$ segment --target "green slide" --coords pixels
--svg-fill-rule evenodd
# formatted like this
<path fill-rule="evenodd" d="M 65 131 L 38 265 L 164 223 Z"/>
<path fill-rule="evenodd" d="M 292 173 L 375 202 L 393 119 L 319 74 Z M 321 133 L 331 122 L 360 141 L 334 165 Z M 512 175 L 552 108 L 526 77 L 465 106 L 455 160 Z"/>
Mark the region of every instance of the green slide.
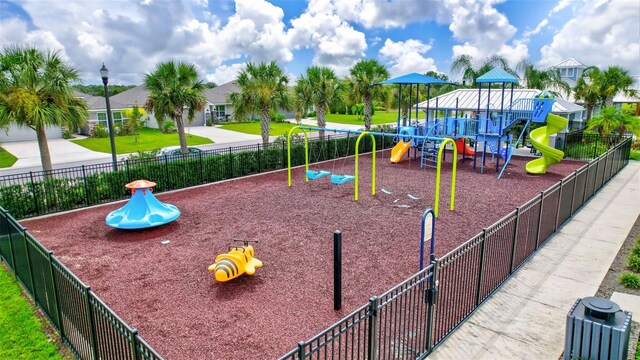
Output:
<path fill-rule="evenodd" d="M 541 127 L 532 131 L 529 136 L 532 144 L 542 155 L 542 157 L 529 162 L 526 165 L 526 171 L 531 174 L 544 174 L 548 166 L 552 165 L 561 161 L 564 156 L 564 152 L 548 145 L 549 141 L 549 136 L 556 133 L 564 128 L 567 124 L 568 120 L 562 117 L 555 115 L 549 113 L 546 118 L 547 126 Z"/>

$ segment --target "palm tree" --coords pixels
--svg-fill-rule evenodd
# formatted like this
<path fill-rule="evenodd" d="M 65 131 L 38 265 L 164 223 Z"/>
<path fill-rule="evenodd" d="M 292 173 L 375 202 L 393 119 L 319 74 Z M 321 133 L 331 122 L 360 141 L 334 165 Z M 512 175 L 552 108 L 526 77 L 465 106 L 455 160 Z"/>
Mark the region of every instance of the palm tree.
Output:
<path fill-rule="evenodd" d="M 585 69 L 581 77 L 578 78 L 574 87 L 575 100 L 584 102 L 587 111 L 586 118 L 587 123 L 590 120 L 593 110 L 599 103 L 599 92 L 597 88 L 597 84 L 590 80 L 588 80 L 590 74 L 597 77 L 600 70 L 596 67 Z"/>
<path fill-rule="evenodd" d="M 562 78 L 559 70 L 555 68 L 550 68 L 546 70 L 539 70 L 526 60 L 523 60 L 517 65 L 516 70 L 521 73 L 526 87 L 532 89 L 547 90 L 555 95 L 558 95 L 556 90 L 560 90 L 567 96 L 571 93 L 571 86 L 564 80 Z"/>
<path fill-rule="evenodd" d="M 451 72 L 454 74 L 461 74 L 463 82 L 472 87 L 476 86 L 476 79 L 495 67 L 499 67 L 513 75 L 517 76 L 515 71 L 509 67 L 508 62 L 504 57 L 497 55 L 493 55 L 487 58 L 478 66 L 474 66 L 473 58 L 469 55 L 461 55 L 454 59 L 451 68 Z"/>
<path fill-rule="evenodd" d="M 314 105 L 316 112 L 317 123 L 318 127 L 322 128 L 326 127 L 326 122 L 325 117 L 327 109 L 335 103 L 342 102 L 343 92 L 343 86 L 341 80 L 335 75 L 334 71 L 327 67 L 312 66 L 306 69 L 306 74 L 299 77 L 295 88 L 298 96 L 303 97 L 305 103 Z M 320 130 L 319 136 L 322 140 L 324 137 L 324 130 Z"/>
<path fill-rule="evenodd" d="M 78 71 L 71 65 L 63 61 L 57 51 L 44 52 L 34 48 L 16 46 L 5 48 L 0 55 L 0 127 L 7 128 L 10 122 L 22 127 L 28 127 L 36 131 L 43 171 L 53 170 L 45 130 L 45 126 L 64 126 L 70 128 L 77 128 L 84 125 L 88 116 L 88 107 L 84 101 L 73 94 L 73 86 L 79 82 Z"/>
<path fill-rule="evenodd" d="M 631 132 L 637 134 L 640 130 L 640 118 L 629 115 L 614 106 L 608 106 L 601 109 L 599 113 L 588 121 L 587 129 L 592 129 L 597 128 L 601 136 L 609 134 L 614 131 L 618 131 L 619 136 L 623 136 L 625 132 Z"/>
<path fill-rule="evenodd" d="M 184 110 L 187 109 L 187 122 L 191 122 L 195 116 L 196 112 L 204 109 L 206 101 L 204 97 L 205 84 L 198 79 L 198 74 L 195 65 L 171 60 L 157 64 L 155 71 L 145 75 L 145 87 L 150 92 L 145 107 L 148 112 L 154 112 L 156 118 L 159 122 L 168 117 L 175 121 L 179 136 L 181 151 L 185 156 L 188 152 L 183 120 Z"/>
<path fill-rule="evenodd" d="M 261 62 L 260 64 L 248 63 L 245 69 L 238 74 L 237 83 L 241 91 L 236 93 L 231 93 L 227 96 L 228 100 L 233 106 L 235 119 L 240 118 L 256 112 L 260 114 L 261 122 L 261 134 L 264 145 L 268 145 L 270 131 L 269 124 L 270 120 L 269 113 L 270 110 L 277 111 L 281 109 L 287 110 L 291 110 L 293 106 L 292 100 L 287 85 L 289 80 L 287 76 L 275 61 L 268 63 Z"/>
<path fill-rule="evenodd" d="M 613 106 L 613 99 L 619 92 L 623 92 L 626 96 L 637 96 L 637 91 L 631 88 L 633 86 L 634 80 L 629 74 L 627 70 L 617 66 L 609 66 L 605 71 L 600 71 L 598 76 L 592 79 L 597 86 L 603 106 Z"/>
<path fill-rule="evenodd" d="M 372 100 L 380 97 L 384 90 L 379 86 L 372 86 L 372 85 L 387 79 L 389 74 L 385 66 L 380 64 L 375 60 L 361 60 L 353 66 L 350 70 L 349 84 L 355 98 L 362 98 L 364 105 L 365 129 L 369 131 L 371 126 L 372 106 Z"/>

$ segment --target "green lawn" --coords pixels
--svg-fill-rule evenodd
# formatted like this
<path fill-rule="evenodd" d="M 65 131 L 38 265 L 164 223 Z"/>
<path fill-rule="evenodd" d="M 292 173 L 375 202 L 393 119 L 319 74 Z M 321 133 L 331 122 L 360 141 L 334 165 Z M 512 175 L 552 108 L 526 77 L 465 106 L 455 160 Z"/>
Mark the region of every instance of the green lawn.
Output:
<path fill-rule="evenodd" d="M 261 135 L 260 121 L 254 121 L 256 122 L 238 123 L 234 123 L 226 124 L 221 126 L 222 129 L 256 135 Z M 297 125 L 290 123 L 280 123 L 270 122 L 270 136 L 275 136 L 286 135 L 291 128 Z"/>
<path fill-rule="evenodd" d="M 364 116 L 361 116 L 359 121 L 357 115 L 326 114 L 326 121 L 331 122 L 343 124 L 362 125 L 364 126 Z M 372 118 L 372 124 L 375 125 L 389 123 L 393 123 L 397 121 L 397 111 L 376 111 Z"/>
<path fill-rule="evenodd" d="M 63 359 L 58 353 L 55 345 L 48 341 L 39 319 L 34 314 L 34 310 L 22 296 L 17 282 L 13 276 L 8 273 L 4 266 L 0 265 L 0 330 L 0 359 Z"/>
<path fill-rule="evenodd" d="M 166 147 L 179 145 L 179 141 L 178 134 L 163 134 L 159 129 L 143 128 L 139 130 L 138 142 L 134 142 L 134 136 L 115 136 L 115 143 L 117 154 L 121 154 L 134 153 L 140 151 L 147 151 Z M 74 143 L 94 151 L 109 153 L 111 152 L 109 137 L 105 138 L 91 138 L 76 140 L 72 140 Z M 200 145 L 213 143 L 210 139 L 194 135 L 186 134 L 188 145 Z"/>
<path fill-rule="evenodd" d="M 17 160 L 17 158 L 12 154 L 6 151 L 2 148 L 0 148 L 0 168 L 2 168 L 11 167 Z"/>

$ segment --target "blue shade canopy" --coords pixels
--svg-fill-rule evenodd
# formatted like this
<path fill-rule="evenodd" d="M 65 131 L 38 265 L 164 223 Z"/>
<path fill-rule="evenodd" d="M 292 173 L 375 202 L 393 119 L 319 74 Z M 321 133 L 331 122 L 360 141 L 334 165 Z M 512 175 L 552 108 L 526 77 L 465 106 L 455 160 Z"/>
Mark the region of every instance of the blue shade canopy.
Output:
<path fill-rule="evenodd" d="M 493 68 L 488 72 L 477 78 L 475 82 L 482 83 L 491 83 L 489 82 L 498 83 L 517 83 L 519 79 L 504 70 L 500 68 Z"/>
<path fill-rule="evenodd" d="M 396 84 L 449 84 L 450 82 L 438 79 L 432 77 L 417 73 L 411 73 L 402 76 L 390 79 L 375 84 L 373 85 Z"/>

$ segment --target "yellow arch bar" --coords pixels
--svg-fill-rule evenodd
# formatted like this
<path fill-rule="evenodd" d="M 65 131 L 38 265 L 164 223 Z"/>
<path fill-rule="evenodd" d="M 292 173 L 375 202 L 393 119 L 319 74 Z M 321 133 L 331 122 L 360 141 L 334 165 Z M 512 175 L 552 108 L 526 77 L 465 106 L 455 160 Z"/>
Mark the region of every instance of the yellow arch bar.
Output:
<path fill-rule="evenodd" d="M 371 134 L 365 131 L 361 133 L 357 139 L 356 143 L 355 162 L 355 168 L 354 191 L 354 200 L 358 202 L 359 177 L 359 145 L 361 138 L 365 135 L 369 135 L 371 138 L 373 143 L 372 158 L 372 180 L 371 191 L 372 195 L 375 195 L 376 187 L 375 178 L 376 180 L 376 146 L 375 137 Z"/>
<path fill-rule="evenodd" d="M 438 153 L 437 169 L 436 178 L 435 196 L 434 205 L 434 213 L 437 218 L 438 214 L 439 195 L 440 187 L 440 178 L 441 170 L 442 154 L 445 147 L 447 143 L 451 143 L 454 151 L 452 177 L 451 185 L 450 202 L 450 211 L 454 211 L 455 189 L 456 181 L 457 149 L 454 140 L 450 138 L 446 138 L 440 145 Z"/>
<path fill-rule="evenodd" d="M 307 133 L 305 129 L 300 129 L 300 126 L 295 126 L 290 129 L 287 136 L 287 147 L 288 169 L 288 186 L 290 187 L 292 186 L 291 169 L 291 135 L 295 129 L 299 129 L 303 131 L 304 136 L 305 140 L 305 181 L 308 182 L 309 180 L 306 175 L 306 171 L 309 170 L 309 163 L 308 138 Z"/>

